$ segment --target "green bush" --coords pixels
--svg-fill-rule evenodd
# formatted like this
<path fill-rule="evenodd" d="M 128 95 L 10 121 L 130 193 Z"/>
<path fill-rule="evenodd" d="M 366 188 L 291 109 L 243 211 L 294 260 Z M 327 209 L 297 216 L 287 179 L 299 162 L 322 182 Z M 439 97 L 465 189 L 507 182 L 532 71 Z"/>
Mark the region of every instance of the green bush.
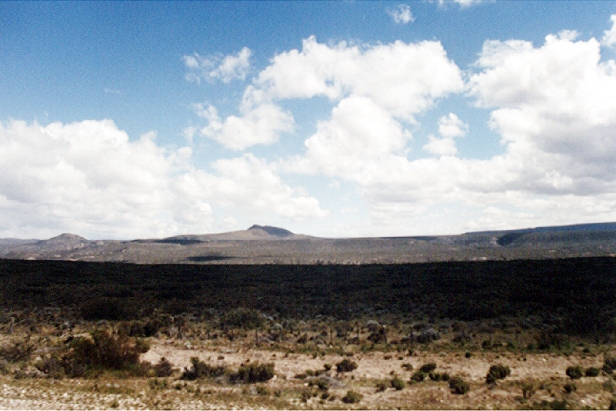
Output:
<path fill-rule="evenodd" d="M 578 379 L 584 376 L 584 371 L 581 366 L 571 366 L 566 369 L 566 375 L 570 377 L 572 379 Z"/>
<path fill-rule="evenodd" d="M 358 368 L 358 364 L 357 363 L 346 358 L 340 362 L 336 364 L 336 368 L 338 372 L 350 372 Z"/>
<path fill-rule="evenodd" d="M 510 375 L 511 371 L 509 367 L 502 364 L 498 364 L 491 366 L 486 376 L 486 382 L 489 384 L 494 383 L 500 379 L 504 379 Z"/>
<path fill-rule="evenodd" d="M 261 364 L 257 362 L 258 363 L 251 363 L 240 367 L 237 373 L 230 376 L 230 380 L 233 382 L 250 383 L 264 382 L 268 381 L 274 377 L 274 363 Z"/>
<path fill-rule="evenodd" d="M 568 394 L 575 392 L 577 389 L 577 388 L 576 384 L 572 383 L 566 383 L 564 387 L 565 392 Z"/>
<path fill-rule="evenodd" d="M 194 380 L 202 378 L 214 378 L 224 376 L 227 372 L 227 368 L 220 366 L 211 366 L 202 361 L 197 357 L 191 357 L 191 368 L 185 368 L 185 369 L 180 379 L 185 380 Z"/>
<path fill-rule="evenodd" d="M 395 389 L 399 391 L 405 388 L 405 384 L 403 380 L 398 377 L 394 377 L 391 381 L 391 386 Z"/>
<path fill-rule="evenodd" d="M 139 356 L 149 350 L 149 345 L 145 341 L 124 336 L 117 336 L 103 330 L 98 330 L 90 333 L 89 337 L 82 336 L 72 339 L 67 346 L 40 360 L 34 365 L 40 370 L 52 378 L 61 378 L 65 376 L 72 378 L 78 378 L 106 371 L 118 371 L 127 372 L 131 375 L 140 376 L 146 375 L 151 365 L 147 363 L 140 363 Z"/>
<path fill-rule="evenodd" d="M 609 410 L 616 410 L 616 398 L 612 398 L 610 401 L 610 403 L 608 407 Z"/>
<path fill-rule="evenodd" d="M 428 363 L 421 366 L 420 369 L 423 373 L 428 374 L 433 371 L 437 368 L 437 365 L 434 363 Z"/>
<path fill-rule="evenodd" d="M 449 381 L 449 386 L 453 393 L 455 394 L 462 395 L 467 393 L 470 389 L 470 388 L 469 384 L 464 381 L 459 377 L 452 377 Z"/>
<path fill-rule="evenodd" d="M 590 367 L 585 370 L 585 376 L 590 377 L 595 377 L 599 376 L 601 370 L 595 367 Z"/>
<path fill-rule="evenodd" d="M 418 369 L 411 377 L 411 382 L 421 382 L 425 380 L 426 375 L 423 371 L 419 370 Z"/>
<path fill-rule="evenodd" d="M 351 390 L 350 389 L 342 399 L 343 402 L 347 404 L 351 404 L 358 403 L 362 400 L 363 396 L 359 393 L 355 391 Z"/>
<path fill-rule="evenodd" d="M 149 350 L 149 346 L 145 341 L 124 336 L 115 336 L 104 330 L 97 330 L 90 333 L 90 338 L 84 337 L 76 337 L 70 343 L 68 352 L 63 355 L 61 360 L 67 376 L 80 377 L 90 371 L 102 371 L 107 370 L 128 371 L 132 374 L 139 375 L 143 374 L 145 370 L 138 357 Z"/>

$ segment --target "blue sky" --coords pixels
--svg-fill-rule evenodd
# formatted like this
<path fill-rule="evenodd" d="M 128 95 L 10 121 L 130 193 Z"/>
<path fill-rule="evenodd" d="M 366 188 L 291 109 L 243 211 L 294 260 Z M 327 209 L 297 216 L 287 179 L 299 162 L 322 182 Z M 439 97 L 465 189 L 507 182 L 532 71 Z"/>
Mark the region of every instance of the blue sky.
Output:
<path fill-rule="evenodd" d="M 253 224 L 278 225 L 296 232 L 328 237 L 450 234 L 472 231 L 616 220 L 616 62 L 615 1 L 464 1 L 362 2 L 0 2 L 0 237 L 45 238 L 69 231 L 92 239 L 153 237 L 244 229 Z"/>

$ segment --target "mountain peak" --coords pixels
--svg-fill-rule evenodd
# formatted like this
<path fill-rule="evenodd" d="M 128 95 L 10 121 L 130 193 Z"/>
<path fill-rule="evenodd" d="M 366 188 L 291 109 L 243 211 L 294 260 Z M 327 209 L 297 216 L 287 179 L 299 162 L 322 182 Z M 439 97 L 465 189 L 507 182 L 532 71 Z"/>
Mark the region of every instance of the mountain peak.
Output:
<path fill-rule="evenodd" d="M 64 233 L 60 235 L 49 239 L 48 241 L 51 242 L 74 242 L 76 241 L 81 242 L 85 242 L 89 241 L 85 238 L 74 234 L 66 233 Z"/>
<path fill-rule="evenodd" d="M 253 226 L 248 229 L 248 231 L 262 231 L 270 235 L 272 235 L 278 237 L 289 237 L 295 235 L 291 231 L 281 228 L 270 226 L 253 225 Z"/>

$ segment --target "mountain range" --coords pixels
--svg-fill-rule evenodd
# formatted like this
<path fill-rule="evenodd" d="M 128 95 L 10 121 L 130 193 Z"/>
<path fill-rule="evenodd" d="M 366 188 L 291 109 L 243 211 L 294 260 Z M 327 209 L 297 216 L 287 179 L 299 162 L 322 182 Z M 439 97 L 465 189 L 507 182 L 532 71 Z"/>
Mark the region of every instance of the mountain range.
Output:
<path fill-rule="evenodd" d="M 237 264 L 326 264 L 408 263 L 446 261 L 480 261 L 491 260 L 560 258 L 590 256 L 616 256 L 616 223 L 597 223 L 576 225 L 544 227 L 515 230 L 474 232 L 457 235 L 401 237 L 338 238 L 323 238 L 293 233 L 283 228 L 255 225 L 246 230 L 214 234 L 194 235 L 182 235 L 159 239 L 140 239 L 128 241 L 110 240 L 99 240 L 91 241 L 74 234 L 64 234 L 45 240 L 0 239 L 0 258 L 11 259 L 123 262 L 146 264 L 209 264 L 214 263 Z"/>

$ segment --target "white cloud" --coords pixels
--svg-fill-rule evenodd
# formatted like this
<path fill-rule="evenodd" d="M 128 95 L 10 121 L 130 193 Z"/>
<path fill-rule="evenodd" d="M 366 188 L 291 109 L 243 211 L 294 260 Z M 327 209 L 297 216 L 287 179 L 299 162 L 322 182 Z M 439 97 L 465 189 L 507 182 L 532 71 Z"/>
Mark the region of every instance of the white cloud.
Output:
<path fill-rule="evenodd" d="M 199 83 L 202 78 L 208 81 L 219 79 L 225 83 L 229 83 L 233 80 L 238 79 L 244 80 L 250 69 L 250 59 L 252 52 L 249 48 L 245 47 L 235 55 L 222 56 L 218 55 L 213 55 L 205 57 L 198 54 L 188 55 L 183 56 L 183 60 L 185 65 L 189 70 L 186 76 L 187 80 Z"/>
<path fill-rule="evenodd" d="M 611 29 L 604 31 L 604 36 L 602 39 L 601 43 L 606 46 L 611 47 L 615 44 L 616 44 L 616 13 L 615 15 L 611 15 L 610 20 L 612 22 L 612 26 Z"/>
<path fill-rule="evenodd" d="M 468 124 L 464 123 L 456 114 L 450 113 L 449 115 L 441 117 L 438 122 L 438 131 L 440 135 L 444 138 L 449 138 L 462 137 L 468 133 Z"/>
<path fill-rule="evenodd" d="M 277 105 L 280 100 L 327 97 L 334 106 L 329 117 L 317 123 L 317 131 L 305 140 L 305 153 L 278 161 L 284 171 L 324 175 L 341 184 L 348 182 L 355 184 L 370 213 L 370 220 L 349 228 L 360 234 L 395 235 L 442 233 L 489 228 L 509 228 L 558 223 L 572 220 L 584 222 L 616 219 L 616 184 L 613 180 L 616 169 L 616 62 L 601 60 L 599 40 L 579 41 L 576 31 L 563 31 L 555 35 L 549 35 L 540 47 L 523 40 L 487 41 L 464 86 L 459 67 L 449 60 L 440 42 L 402 43 L 363 45 L 318 43 L 313 36 L 303 41 L 302 50 L 292 50 L 276 55 L 245 90 L 239 115 L 221 120 L 214 107 L 203 107 L 201 115 L 210 122 L 201 132 L 230 148 L 241 150 L 256 144 L 272 144 L 280 133 L 292 130 L 292 116 Z M 457 157 L 456 139 L 469 135 L 469 126 L 452 112 L 438 120 L 438 134 L 431 136 L 423 149 L 437 157 L 410 160 L 407 153 L 413 149 L 413 139 L 407 127 L 417 125 L 416 116 L 435 106 L 439 99 L 465 90 L 479 108 L 491 110 L 489 126 L 502 137 L 503 153 L 484 160 Z M 248 156 L 228 163 L 239 170 L 246 170 L 258 163 Z M 278 191 L 302 199 L 302 191 L 285 189 Z M 231 168 L 224 167 L 217 170 L 219 177 L 230 172 Z M 310 200 L 312 215 L 322 215 Z M 273 166 L 263 163 L 265 171 Z"/>
<path fill-rule="evenodd" d="M 455 142 L 452 138 L 438 138 L 433 135 L 429 135 L 429 142 L 423 148 L 427 151 L 433 154 L 441 156 L 453 156 L 457 154 L 457 148 Z"/>
<path fill-rule="evenodd" d="M 110 120 L 89 120 L 70 124 L 54 123 L 44 126 L 17 121 L 0 125 L 0 237 L 30 237 L 47 238 L 65 232 L 72 232 L 91 238 L 119 238 L 158 237 L 190 232 L 211 232 L 221 224 L 226 227 L 229 216 L 216 216 L 215 206 L 235 206 L 256 217 L 264 215 L 295 220 L 318 218 L 327 213 L 319 208 L 318 201 L 283 183 L 272 166 L 252 156 L 231 160 L 220 160 L 213 164 L 214 173 L 209 173 L 195 169 L 191 162 L 192 150 L 187 147 L 168 149 L 158 146 L 155 141 L 155 133 L 147 133 L 134 142 Z"/>
<path fill-rule="evenodd" d="M 449 115 L 441 117 L 438 122 L 438 131 L 442 138 L 438 138 L 432 135 L 429 136 L 429 143 L 424 145 L 423 149 L 433 154 L 441 156 L 453 156 L 457 154 L 457 147 L 454 138 L 462 137 L 468 133 L 468 124 L 464 123 L 456 114 L 450 113 Z"/>
<path fill-rule="evenodd" d="M 466 135 L 470 128 L 454 114 L 442 117 L 438 125 L 440 137 L 432 136 L 424 149 L 440 157 L 410 160 L 404 155 L 407 149 L 403 129 L 391 107 L 371 98 L 352 95 L 339 103 L 329 120 L 319 124 L 318 131 L 306 141 L 305 156 L 293 160 L 297 171 L 322 173 L 333 178 L 356 182 L 370 211 L 370 220 L 359 229 L 363 234 L 392 235 L 457 232 L 474 229 L 519 227 L 561 223 L 565 221 L 607 221 L 616 219 L 616 182 L 612 179 L 616 172 L 616 73 L 616 64 L 612 61 L 601 62 L 600 47 L 598 40 L 578 41 L 574 32 L 563 32 L 548 37 L 540 48 L 521 40 L 487 41 L 468 82 L 469 94 L 477 99 L 478 105 L 492 110 L 490 126 L 501 135 L 505 153 L 486 160 L 456 158 L 455 139 Z"/>
<path fill-rule="evenodd" d="M 314 198 L 303 195 L 302 190 L 292 188 L 284 184 L 276 172 L 276 167 L 250 154 L 245 154 L 238 158 L 218 160 L 212 166 L 216 172 L 214 175 L 203 175 L 209 196 L 217 199 L 222 206 L 229 207 L 262 215 L 270 213 L 296 221 L 312 218 L 320 218 L 329 214 L 320 208 L 318 200 Z"/>
<path fill-rule="evenodd" d="M 407 140 L 411 138 L 411 134 L 402 127 L 389 112 L 378 105 L 368 97 L 352 96 L 341 101 L 333 110 L 331 119 L 319 123 L 317 132 L 305 141 L 307 149 L 306 156 L 300 159 L 296 158 L 289 161 L 288 167 L 300 171 L 340 177 L 365 184 L 380 178 L 383 171 L 382 163 L 394 161 L 394 156 L 403 159 Z"/>
<path fill-rule="evenodd" d="M 303 41 L 302 51 L 293 50 L 276 55 L 269 66 L 260 73 L 254 81 L 256 87 L 248 90 L 253 100 L 310 98 L 316 96 L 323 96 L 333 100 L 340 100 L 351 95 L 366 96 L 382 107 L 392 112 L 394 116 L 409 121 L 414 121 L 413 115 L 431 107 L 436 99 L 462 90 L 463 84 L 459 68 L 448 58 L 440 42 L 430 41 L 409 44 L 399 41 L 393 43 L 359 47 L 342 42 L 332 46 L 317 42 L 314 36 Z"/>
<path fill-rule="evenodd" d="M 251 85 L 246 88 L 240 108 L 240 116 L 232 115 L 223 120 L 219 116 L 215 107 L 198 106 L 200 115 L 208 121 L 208 125 L 202 129 L 201 134 L 217 141 L 229 149 L 242 150 L 256 144 L 271 144 L 278 140 L 280 134 L 294 131 L 294 121 L 291 113 L 282 110 L 275 102 L 281 100 L 324 96 L 336 102 L 351 97 L 367 97 L 379 108 L 385 109 L 395 117 L 408 122 L 415 122 L 414 115 L 431 107 L 436 99 L 464 89 L 460 69 L 448 59 L 440 42 L 405 43 L 398 41 L 393 44 L 358 47 L 343 42 L 333 46 L 318 43 L 313 36 L 303 41 L 303 51 L 293 50 L 276 55 L 269 66 L 260 72 Z"/>
<path fill-rule="evenodd" d="M 487 1 L 495 1 L 493 0 L 430 0 L 431 2 L 436 1 L 440 7 L 444 7 L 449 4 L 456 4 L 463 8 L 469 7 L 475 5 L 483 3 Z"/>
<path fill-rule="evenodd" d="M 388 9 L 387 12 L 396 24 L 406 24 L 410 22 L 414 22 L 415 18 L 413 15 L 409 6 L 405 4 L 402 4 L 392 9 Z"/>
<path fill-rule="evenodd" d="M 209 105 L 206 110 L 203 106 L 199 106 L 199 115 L 208 120 L 208 125 L 200 130 L 201 134 L 216 141 L 225 147 L 234 150 L 242 150 L 257 144 L 270 145 L 279 139 L 279 133 L 294 131 L 294 121 L 291 114 L 282 110 L 278 105 L 265 103 L 243 110 L 241 117 L 235 116 L 229 116 L 225 120 L 221 120 L 215 107 Z"/>

